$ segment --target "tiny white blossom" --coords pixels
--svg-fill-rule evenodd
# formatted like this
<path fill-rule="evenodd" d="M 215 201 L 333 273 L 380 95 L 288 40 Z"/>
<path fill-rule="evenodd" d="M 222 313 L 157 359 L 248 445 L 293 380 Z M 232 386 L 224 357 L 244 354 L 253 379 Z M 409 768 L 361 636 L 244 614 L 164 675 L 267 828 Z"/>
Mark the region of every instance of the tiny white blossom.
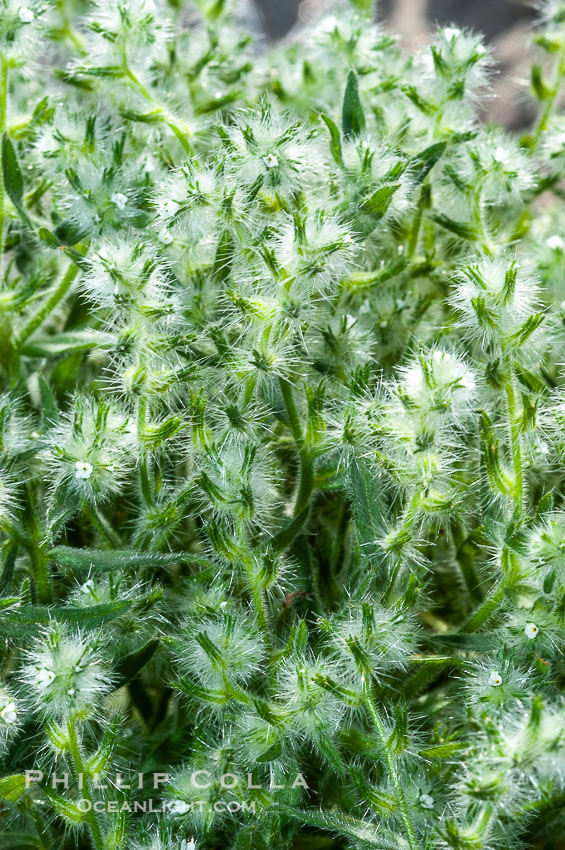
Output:
<path fill-rule="evenodd" d="M 56 677 L 54 672 L 45 668 L 43 668 L 38 671 L 34 681 L 34 684 L 42 691 L 47 689 L 54 681 Z"/>
<path fill-rule="evenodd" d="M 547 247 L 553 250 L 563 250 L 565 247 L 565 243 L 563 239 L 557 235 L 551 235 L 546 241 Z"/>
<path fill-rule="evenodd" d="M 195 841 L 192 837 L 190 840 L 183 839 L 180 846 L 180 850 L 196 850 L 196 845 Z"/>
<path fill-rule="evenodd" d="M 19 9 L 18 15 L 21 21 L 26 24 L 30 23 L 34 21 L 35 17 L 33 10 L 23 7 Z"/>
<path fill-rule="evenodd" d="M 461 34 L 461 29 L 454 27 L 446 27 L 443 31 L 444 36 L 446 40 L 451 41 L 456 38 Z"/>
<path fill-rule="evenodd" d="M 118 192 L 113 194 L 111 198 L 112 203 L 121 211 L 125 209 L 128 199 L 126 195 L 122 193 Z"/>
<path fill-rule="evenodd" d="M 173 235 L 164 227 L 159 233 L 158 238 L 161 243 L 167 245 L 171 244 L 173 241 Z"/>
<path fill-rule="evenodd" d="M 7 725 L 13 725 L 17 719 L 17 715 L 15 702 L 10 702 L 4 707 L 0 713 L 0 719 Z"/>
<path fill-rule="evenodd" d="M 272 154 L 268 154 L 268 155 L 262 158 L 267 168 L 270 169 L 279 166 L 279 161 L 276 156 Z"/>
<path fill-rule="evenodd" d="M 75 478 L 80 479 L 86 480 L 90 478 L 93 471 L 93 466 L 89 462 L 77 461 L 75 464 Z"/>
<path fill-rule="evenodd" d="M 434 800 L 432 796 L 424 793 L 420 795 L 419 801 L 422 807 L 426 809 L 433 809 L 434 805 Z"/>
<path fill-rule="evenodd" d="M 498 146 L 493 153 L 493 157 L 496 162 L 500 163 L 504 163 L 508 157 L 508 153 L 504 147 Z"/>
<path fill-rule="evenodd" d="M 524 633 L 528 639 L 532 640 L 536 637 L 539 632 L 539 628 L 536 624 L 532 623 L 527 623 L 524 629 Z"/>
<path fill-rule="evenodd" d="M 493 687 L 497 687 L 501 685 L 503 680 L 499 672 L 495 671 L 492 671 L 489 676 L 488 683 L 490 685 Z"/>
<path fill-rule="evenodd" d="M 89 594 L 90 592 L 94 587 L 94 582 L 92 579 L 88 579 L 85 583 L 82 584 L 80 588 L 81 592 L 85 594 Z"/>

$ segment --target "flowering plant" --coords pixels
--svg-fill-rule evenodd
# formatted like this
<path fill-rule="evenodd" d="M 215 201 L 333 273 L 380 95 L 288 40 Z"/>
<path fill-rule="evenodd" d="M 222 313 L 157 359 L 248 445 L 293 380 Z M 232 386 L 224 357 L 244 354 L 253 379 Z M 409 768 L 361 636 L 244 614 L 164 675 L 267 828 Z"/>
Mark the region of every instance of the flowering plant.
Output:
<path fill-rule="evenodd" d="M 483 123 L 478 112 L 488 90 L 493 58 L 478 34 L 440 27 L 429 44 L 409 56 L 373 20 L 369 0 L 342 1 L 281 47 L 258 49 L 249 8 L 233 0 L 0 0 L 0 635 L 3 655 L 0 683 L 0 848 L 94 848 L 100 850 L 376 848 L 402 850 L 476 850 L 559 846 L 565 788 L 565 547 L 564 216 L 565 120 L 559 108 L 565 72 L 565 4 L 548 0 L 534 35 L 540 57 L 530 80 L 540 117 L 522 137 Z"/>

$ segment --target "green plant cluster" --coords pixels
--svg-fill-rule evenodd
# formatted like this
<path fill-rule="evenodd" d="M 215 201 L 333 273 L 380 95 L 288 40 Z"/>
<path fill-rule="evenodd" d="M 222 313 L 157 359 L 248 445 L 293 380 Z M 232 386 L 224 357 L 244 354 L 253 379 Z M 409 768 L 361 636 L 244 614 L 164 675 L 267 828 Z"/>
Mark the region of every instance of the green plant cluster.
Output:
<path fill-rule="evenodd" d="M 558 847 L 565 828 L 565 375 L 565 118 L 560 109 L 565 69 L 565 3 L 548 0 L 533 35 L 539 60 L 532 70 L 531 93 L 539 118 L 522 137 L 485 123 L 481 117 L 494 62 L 480 35 L 453 27 L 438 28 L 428 44 L 409 55 L 373 21 L 370 1 L 340 2 L 284 44 L 267 48 L 254 38 L 251 8 L 229 0 L 0 0 L 0 720 L 0 849 L 261 850 L 485 850 Z"/>

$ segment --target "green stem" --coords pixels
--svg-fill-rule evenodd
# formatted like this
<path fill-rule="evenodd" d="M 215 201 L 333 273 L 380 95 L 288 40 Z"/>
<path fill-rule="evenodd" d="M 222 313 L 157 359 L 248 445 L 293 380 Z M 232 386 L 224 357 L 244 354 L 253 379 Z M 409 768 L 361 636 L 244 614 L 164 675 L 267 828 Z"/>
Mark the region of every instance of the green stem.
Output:
<path fill-rule="evenodd" d="M 142 455 L 140 461 L 140 478 L 142 494 L 144 501 L 147 506 L 153 505 L 154 500 L 149 471 L 148 459 Z M 147 419 L 147 408 L 148 410 L 147 397 L 144 395 L 140 395 L 138 403 L 138 413 L 137 432 L 140 445 L 143 445 L 143 439 L 145 435 L 145 431 Z"/>
<path fill-rule="evenodd" d="M 193 149 L 187 137 L 187 130 L 181 129 L 173 118 L 161 104 L 156 100 L 148 89 L 144 86 L 131 69 L 127 68 L 126 73 L 127 77 L 147 101 L 154 106 L 163 117 L 164 121 L 174 134 L 180 143 L 186 153 L 191 157 L 193 153 Z"/>
<path fill-rule="evenodd" d="M 84 797 L 90 804 L 90 808 L 85 819 L 89 827 L 96 850 L 106 850 L 106 845 L 94 809 L 94 801 L 90 786 L 90 779 L 85 768 L 79 743 L 76 725 L 76 718 L 72 715 L 68 722 L 67 726 L 69 738 L 70 751 L 74 766 L 77 776 L 82 776 L 83 780 L 83 786 L 82 790 Z"/>
<path fill-rule="evenodd" d="M 363 684 L 367 706 L 382 746 L 390 779 L 392 784 L 397 804 L 404 827 L 410 850 L 418 850 L 418 843 L 414 827 L 398 773 L 396 761 L 387 744 L 387 736 L 385 727 L 372 697 L 369 680 L 365 680 Z"/>
<path fill-rule="evenodd" d="M 3 53 L 0 53 L 0 138 L 5 133 L 6 129 L 8 90 L 8 63 Z M 5 190 L 3 176 L 3 169 L 0 167 L 0 281 L 3 276 L 4 236 L 5 212 Z"/>
<path fill-rule="evenodd" d="M 300 467 L 300 480 L 294 508 L 294 516 L 300 515 L 308 505 L 314 487 L 314 468 L 311 453 L 304 438 L 300 421 L 294 398 L 291 384 L 283 378 L 278 378 L 288 417 L 290 429 L 299 453 Z"/>
<path fill-rule="evenodd" d="M 48 603 L 52 601 L 51 579 L 48 567 L 48 558 L 44 549 L 42 546 L 34 546 L 30 551 L 30 558 L 32 566 L 34 580 L 38 598 L 41 603 Z"/>
<path fill-rule="evenodd" d="M 86 502 L 83 506 L 83 511 L 89 519 L 94 528 L 106 539 L 112 548 L 121 548 L 122 543 L 118 535 L 113 530 L 105 518 L 100 513 L 98 509 L 93 507 Z"/>
<path fill-rule="evenodd" d="M 521 430 L 520 423 L 516 416 L 516 402 L 514 388 L 512 382 L 512 377 L 506 383 L 505 387 L 506 391 L 511 437 L 512 454 L 514 473 L 514 498 L 516 505 L 516 510 L 521 511 L 523 503 L 523 472 L 521 442 Z"/>
<path fill-rule="evenodd" d="M 550 120 L 557 105 L 562 88 L 565 74 L 565 46 L 559 52 L 556 58 L 556 63 L 553 83 L 551 87 L 550 94 L 546 100 L 532 137 L 532 143 L 531 147 L 532 151 L 536 149 L 543 134 L 547 129 Z"/>
<path fill-rule="evenodd" d="M 76 276 L 79 270 L 73 261 L 70 265 L 61 281 L 52 294 L 43 305 L 40 309 L 27 323 L 20 331 L 15 342 L 15 347 L 20 350 L 24 343 L 43 323 L 66 295 Z"/>

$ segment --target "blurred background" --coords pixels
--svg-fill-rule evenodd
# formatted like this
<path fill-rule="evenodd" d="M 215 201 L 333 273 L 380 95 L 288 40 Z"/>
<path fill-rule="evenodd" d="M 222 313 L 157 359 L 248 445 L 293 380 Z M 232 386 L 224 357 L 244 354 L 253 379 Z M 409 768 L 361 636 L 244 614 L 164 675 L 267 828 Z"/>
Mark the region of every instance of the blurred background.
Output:
<path fill-rule="evenodd" d="M 529 0 L 379 0 L 377 12 L 379 19 L 388 30 L 399 35 L 406 46 L 414 47 L 425 42 L 427 36 L 436 24 L 455 24 L 461 27 L 470 27 L 484 34 L 493 47 L 497 65 L 497 74 L 494 80 L 494 95 L 487 107 L 487 116 L 513 129 L 521 129 L 529 120 L 527 101 L 525 95 L 529 82 L 531 25 L 536 16 Z M 272 41 L 284 37 L 293 27 L 310 18 L 324 8 L 331 7 L 331 0 L 255 0 L 263 20 L 263 27 Z"/>

